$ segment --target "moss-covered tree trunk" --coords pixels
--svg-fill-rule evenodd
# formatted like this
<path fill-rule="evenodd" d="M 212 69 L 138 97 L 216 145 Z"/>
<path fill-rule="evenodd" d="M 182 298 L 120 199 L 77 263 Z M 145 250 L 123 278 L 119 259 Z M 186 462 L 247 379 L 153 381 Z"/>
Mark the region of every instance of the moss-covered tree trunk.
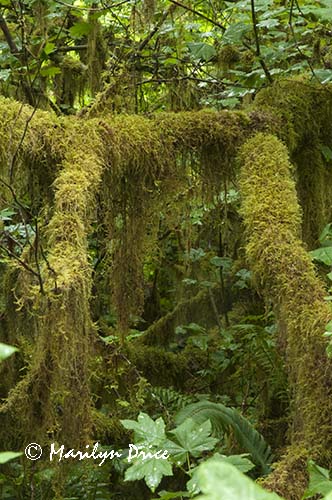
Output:
<path fill-rule="evenodd" d="M 326 293 L 323 285 L 316 276 L 313 264 L 301 240 L 301 210 L 298 203 L 294 177 L 294 169 L 289 162 L 287 149 L 275 136 L 259 134 L 247 142 L 241 151 L 241 157 L 243 165 L 241 173 L 241 189 L 243 200 L 242 212 L 248 236 L 247 253 L 251 267 L 254 271 L 257 287 L 265 292 L 267 298 L 273 299 L 285 327 L 283 333 L 286 346 L 285 359 L 288 371 L 292 399 L 291 420 L 289 431 L 289 447 L 285 457 L 265 483 L 289 499 L 299 499 L 306 482 L 304 466 L 308 453 L 322 462 L 327 461 L 331 464 L 332 426 L 332 364 L 326 354 L 326 342 L 323 337 L 325 327 L 331 316 L 331 309 L 324 299 Z"/>

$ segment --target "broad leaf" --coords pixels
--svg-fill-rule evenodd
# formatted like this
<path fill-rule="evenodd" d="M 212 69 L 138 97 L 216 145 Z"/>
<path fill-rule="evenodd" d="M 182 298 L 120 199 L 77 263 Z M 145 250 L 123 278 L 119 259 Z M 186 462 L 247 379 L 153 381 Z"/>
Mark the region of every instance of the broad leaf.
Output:
<path fill-rule="evenodd" d="M 235 467 L 229 463 L 221 462 L 207 462 L 199 465 L 198 476 L 198 481 L 200 489 L 204 494 L 197 497 L 197 500 L 282 500 L 277 494 L 266 491 L 243 474 Z"/>
<path fill-rule="evenodd" d="M 231 430 L 241 448 L 246 452 L 250 453 L 253 463 L 260 466 L 263 474 L 269 473 L 270 469 L 269 465 L 273 459 L 270 447 L 265 441 L 263 436 L 253 427 L 251 423 L 236 410 L 232 408 L 229 408 L 220 403 L 215 403 L 204 400 L 188 405 L 177 413 L 175 417 L 175 421 L 178 425 L 183 422 L 188 418 L 193 418 L 199 424 L 205 422 L 208 418 L 212 424 L 214 435 L 222 436 L 224 432 L 228 432 Z"/>
<path fill-rule="evenodd" d="M 10 356 L 15 352 L 19 350 L 17 348 L 6 344 L 0 343 L 0 361 L 4 360 Z"/>
<path fill-rule="evenodd" d="M 215 453 L 212 457 L 204 462 L 205 463 L 217 462 L 216 463 L 224 462 L 228 463 L 236 467 L 240 472 L 245 473 L 254 468 L 254 464 L 244 455 L 236 455 L 226 456 Z M 201 491 L 199 486 L 199 482 L 198 475 L 199 467 L 192 470 L 192 475 L 191 479 L 187 483 L 187 488 L 189 492 L 193 495 L 198 495 Z"/>
<path fill-rule="evenodd" d="M 326 161 L 332 160 L 332 150 L 327 146 L 321 146 L 321 151 Z"/>
<path fill-rule="evenodd" d="M 4 221 L 8 221 L 12 219 L 13 215 L 17 214 L 16 213 L 15 211 L 9 208 L 6 208 L 0 211 L 0 220 Z"/>
<path fill-rule="evenodd" d="M 319 237 L 319 239 L 320 243 L 324 246 L 328 246 L 332 244 L 332 223 L 330 223 L 326 225 L 323 230 Z"/>
<path fill-rule="evenodd" d="M 188 42 L 188 47 L 194 59 L 197 60 L 210 61 L 215 55 L 216 57 L 216 51 L 214 47 L 213 46 L 203 42 L 190 42 L 189 44 Z"/>
<path fill-rule="evenodd" d="M 173 474 L 171 465 L 168 461 L 164 459 L 159 459 L 153 458 L 148 460 L 137 459 L 137 462 L 127 469 L 125 475 L 125 481 L 133 481 L 137 480 L 144 479 L 146 483 L 150 490 L 154 492 L 157 487 L 161 481 L 163 476 L 172 476 Z"/>
<path fill-rule="evenodd" d="M 211 437 L 211 431 L 212 429 L 211 422 L 208 420 L 203 423 L 199 424 L 189 417 L 180 425 L 169 433 L 174 437 L 174 441 L 168 441 L 165 443 L 165 447 L 171 455 L 173 455 L 177 462 L 182 463 L 185 461 L 188 453 L 194 457 L 198 457 L 205 451 L 212 450 L 218 441 L 218 439 Z"/>
<path fill-rule="evenodd" d="M 87 22 L 80 22 L 76 23 L 71 27 L 69 31 L 71 36 L 74 38 L 81 38 L 81 37 L 90 33 L 93 27 L 93 25 Z"/>
<path fill-rule="evenodd" d="M 317 249 L 310 252 L 309 252 L 312 258 L 312 259 L 325 264 L 326 265 L 331 266 L 332 264 L 332 246 L 330 247 L 322 247 Z"/>
<path fill-rule="evenodd" d="M 165 423 L 161 417 L 155 421 L 151 419 L 148 415 L 144 413 L 140 413 L 138 417 L 137 421 L 131 420 L 121 420 L 122 425 L 127 429 L 134 430 L 135 443 L 144 443 L 154 445 L 158 445 L 162 443 L 166 439 L 165 430 Z"/>
<path fill-rule="evenodd" d="M 309 481 L 309 485 L 307 489 L 303 498 L 306 499 L 318 494 L 327 494 L 332 492 L 332 482 L 330 479 L 329 472 L 328 470 L 317 465 L 314 461 L 310 460 L 308 463 Z"/>
<path fill-rule="evenodd" d="M 7 451 L 9 452 L 0 452 L 0 464 L 4 464 L 13 459 L 18 457 L 22 455 L 22 453 L 20 452 L 13 452 Z"/>
<path fill-rule="evenodd" d="M 232 24 L 230 25 L 225 32 L 223 36 L 223 42 L 228 44 L 235 43 L 240 43 L 246 34 L 250 32 L 252 30 L 251 25 L 243 23 L 244 22 L 238 22 L 240 23 Z"/>

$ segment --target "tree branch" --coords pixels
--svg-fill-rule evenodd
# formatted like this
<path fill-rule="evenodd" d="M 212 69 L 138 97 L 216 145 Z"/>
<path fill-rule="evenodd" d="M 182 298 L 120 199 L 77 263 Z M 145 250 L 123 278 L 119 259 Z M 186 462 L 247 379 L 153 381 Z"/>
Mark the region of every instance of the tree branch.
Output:
<path fill-rule="evenodd" d="M 0 27 L 4 35 L 8 45 L 12 54 L 19 54 L 20 52 L 17 46 L 12 37 L 6 22 L 2 14 L 0 14 Z"/>
<path fill-rule="evenodd" d="M 186 10 L 191 12 L 196 15 L 204 19 L 214 25 L 218 27 L 224 32 L 226 31 L 226 28 L 220 23 L 210 18 L 204 14 L 182 3 L 177 0 L 169 0 L 172 4 L 176 5 Z"/>

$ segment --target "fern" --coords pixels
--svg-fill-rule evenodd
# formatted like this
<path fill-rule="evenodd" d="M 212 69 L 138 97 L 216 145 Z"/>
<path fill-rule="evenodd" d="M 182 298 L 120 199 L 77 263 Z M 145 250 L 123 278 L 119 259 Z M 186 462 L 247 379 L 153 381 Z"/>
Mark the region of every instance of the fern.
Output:
<path fill-rule="evenodd" d="M 176 412 L 186 406 L 190 404 L 194 401 L 192 396 L 181 393 L 172 388 L 158 387 L 154 386 L 151 391 L 151 397 L 156 400 L 157 400 L 159 404 L 166 408 L 170 412 Z"/>
<path fill-rule="evenodd" d="M 227 407 L 220 403 L 214 403 L 206 400 L 191 404 L 182 409 L 176 414 L 175 419 L 176 424 L 179 425 L 188 418 L 193 418 L 197 423 L 202 423 L 208 419 L 211 421 L 213 430 L 216 435 L 232 430 L 237 441 L 241 448 L 250 454 L 254 463 L 261 468 L 262 474 L 268 474 L 270 471 L 270 467 L 273 457 L 270 447 L 266 442 L 261 434 L 253 427 L 251 423 L 236 410 L 232 408 Z"/>

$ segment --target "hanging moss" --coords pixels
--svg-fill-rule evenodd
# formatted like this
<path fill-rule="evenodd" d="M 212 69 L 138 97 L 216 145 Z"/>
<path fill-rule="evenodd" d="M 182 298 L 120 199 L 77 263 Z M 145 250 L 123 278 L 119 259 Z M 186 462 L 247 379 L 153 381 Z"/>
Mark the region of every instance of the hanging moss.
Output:
<path fill-rule="evenodd" d="M 6 402 L 1 409 L 2 413 L 9 414 L 16 423 L 15 432 L 45 442 L 48 434 L 73 447 L 73 438 L 76 443 L 86 443 L 91 427 L 91 423 L 88 363 L 93 327 L 90 320 L 89 303 L 91 284 L 91 272 L 87 254 L 87 236 L 90 219 L 93 213 L 93 200 L 100 181 L 103 165 L 101 159 L 102 146 L 93 127 L 75 122 L 67 123 L 67 132 L 63 139 L 64 156 L 61 170 L 54 184 L 55 192 L 53 215 L 47 227 L 48 261 L 42 265 L 43 294 L 41 294 L 37 283 L 29 277 L 25 279 L 25 286 L 20 289 L 21 295 L 18 299 L 18 306 L 27 308 L 35 317 L 35 348 L 26 373 L 23 378 L 10 393 Z"/>
<path fill-rule="evenodd" d="M 292 449 L 301 446 L 320 461 L 332 462 L 331 447 L 332 425 L 331 421 L 332 401 L 330 373 L 331 373 L 331 362 L 325 354 L 326 343 L 322 335 L 326 324 L 331 317 L 331 307 L 324 301 L 325 291 L 323 285 L 316 276 L 313 264 L 301 241 L 301 211 L 297 201 L 295 185 L 286 147 L 275 137 L 270 135 L 257 134 L 254 138 L 249 140 L 241 150 L 240 160 L 242 164 L 241 179 L 241 190 L 243 198 L 242 211 L 248 236 L 247 253 L 250 264 L 255 274 L 257 286 L 278 305 L 278 313 L 285 325 L 286 335 L 286 359 L 292 396 L 292 426 L 289 430 L 291 447 L 287 457 L 293 457 Z"/>
<path fill-rule="evenodd" d="M 173 193 L 178 193 L 184 190 L 189 175 L 200 175 L 205 198 L 210 199 L 213 194 L 218 192 L 225 181 L 234 178 L 234 159 L 236 150 L 239 145 L 250 132 L 250 119 L 242 113 L 200 111 L 174 114 L 161 114 L 152 119 L 138 116 L 118 116 L 110 120 L 104 117 L 100 123 L 105 139 L 109 164 L 103 183 L 103 197 L 107 215 L 106 223 L 109 228 L 113 257 L 113 266 L 111 272 L 113 294 L 119 321 L 119 329 L 122 335 L 127 331 L 130 317 L 141 312 L 143 304 L 143 259 L 147 249 L 147 243 L 155 242 L 159 220 L 158 215 L 164 204 L 169 201 Z"/>
<path fill-rule="evenodd" d="M 77 99 L 83 105 L 84 95 L 87 86 L 88 76 L 88 72 L 87 74 L 88 67 L 77 58 L 68 54 L 63 57 L 61 64 L 61 74 L 57 75 L 55 79 L 56 85 L 56 89 L 57 105 L 65 112 L 69 113 L 73 111 Z"/>
<path fill-rule="evenodd" d="M 325 226 L 332 218 L 332 169 L 323 158 L 321 147 L 321 143 L 317 141 L 316 144 L 307 143 L 303 148 L 293 155 L 293 159 L 297 167 L 297 190 L 303 213 L 302 228 L 303 238 L 310 249 L 319 247 L 319 236 Z"/>
<path fill-rule="evenodd" d="M 97 15 L 94 13 L 90 13 L 88 17 L 88 22 L 92 28 L 88 35 L 88 49 L 87 53 L 88 63 L 87 61 L 89 80 L 89 89 L 94 97 L 102 88 L 102 73 L 105 68 L 105 63 L 107 55 L 107 49 L 104 36 L 103 38 L 102 28 Z"/>

